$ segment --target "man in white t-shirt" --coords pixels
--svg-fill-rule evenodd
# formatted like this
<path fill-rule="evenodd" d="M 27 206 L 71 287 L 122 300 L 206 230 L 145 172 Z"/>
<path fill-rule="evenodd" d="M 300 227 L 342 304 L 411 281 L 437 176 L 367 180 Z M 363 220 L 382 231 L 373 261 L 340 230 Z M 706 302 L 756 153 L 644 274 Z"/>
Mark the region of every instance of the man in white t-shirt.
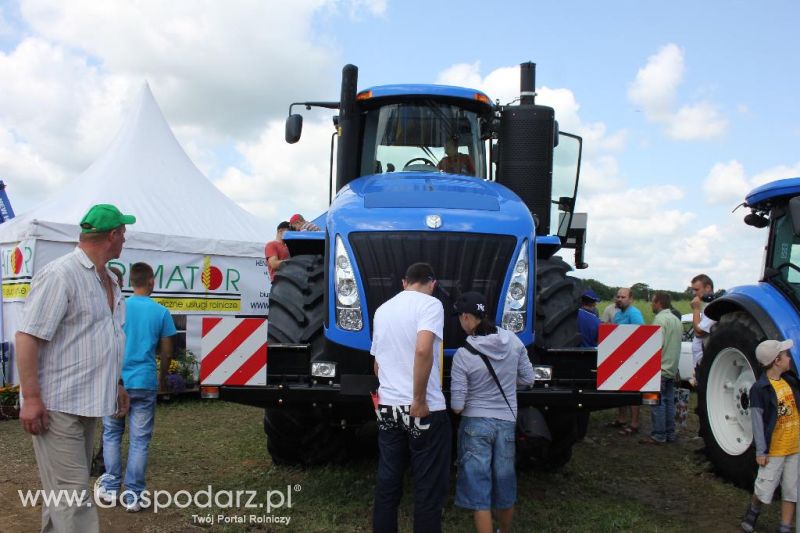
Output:
<path fill-rule="evenodd" d="M 690 304 L 693 311 L 693 322 L 694 336 L 692 345 L 693 361 L 695 366 L 699 365 L 702 359 L 703 355 L 704 342 L 711 330 L 712 326 L 717 323 L 713 320 L 708 318 L 704 313 L 704 309 L 714 292 L 713 282 L 710 277 L 704 274 L 699 274 L 692 279 L 691 283 L 691 287 L 694 297 Z"/>
<path fill-rule="evenodd" d="M 404 290 L 378 308 L 374 315 L 371 353 L 375 358 L 375 370 L 379 380 L 377 413 L 379 458 L 373 515 L 373 530 L 378 531 L 397 531 L 397 511 L 401 498 L 405 471 L 410 460 L 414 481 L 414 531 L 441 532 L 441 517 L 449 486 L 451 428 L 441 387 L 439 361 L 443 336 L 444 311 L 441 302 L 432 295 L 437 281 L 431 266 L 425 263 L 416 263 L 407 268 L 403 284 Z"/>

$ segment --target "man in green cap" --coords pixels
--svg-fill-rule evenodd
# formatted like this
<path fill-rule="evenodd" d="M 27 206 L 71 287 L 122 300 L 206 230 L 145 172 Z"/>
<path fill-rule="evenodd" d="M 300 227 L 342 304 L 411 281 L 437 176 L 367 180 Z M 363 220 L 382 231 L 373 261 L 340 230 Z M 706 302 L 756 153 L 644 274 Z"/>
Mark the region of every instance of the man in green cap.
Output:
<path fill-rule="evenodd" d="M 61 491 L 78 495 L 86 494 L 97 418 L 105 416 L 124 416 L 128 409 L 128 397 L 120 380 L 120 372 L 125 346 L 123 301 L 119 285 L 107 266 L 108 261 L 119 257 L 125 240 L 125 225 L 135 223 L 135 216 L 122 214 L 114 205 L 101 204 L 91 207 L 82 220 L 78 246 L 70 253 L 49 263 L 34 276 L 16 337 L 16 354 L 22 397 L 20 420 L 26 432 L 31 434 L 43 489 L 56 495 Z M 79 503 L 44 505 L 42 512 L 42 530 L 97 532 L 99 528 L 96 506 L 85 496 Z"/>

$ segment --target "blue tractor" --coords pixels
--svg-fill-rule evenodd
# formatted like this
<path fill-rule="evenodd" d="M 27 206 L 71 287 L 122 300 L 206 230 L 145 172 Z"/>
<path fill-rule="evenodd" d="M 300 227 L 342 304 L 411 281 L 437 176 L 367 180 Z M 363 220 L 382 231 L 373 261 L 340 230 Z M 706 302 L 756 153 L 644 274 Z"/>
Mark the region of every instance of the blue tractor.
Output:
<path fill-rule="evenodd" d="M 276 464 L 311 464 L 343 460 L 358 434 L 374 429 L 374 412 L 368 394 L 377 388 L 370 354 L 372 319 L 377 307 L 400 291 L 406 267 L 415 262 L 429 262 L 438 276 L 439 297 L 447 311 L 463 291 L 481 291 L 489 303 L 489 316 L 518 335 L 528 348 L 539 379 L 532 390 L 519 391 L 519 402 L 539 428 L 534 437 L 528 434 L 524 459 L 556 467 L 569 460 L 573 444 L 584 434 L 589 410 L 644 403 L 646 394 L 596 390 L 596 352 L 581 347 L 576 321 L 581 285 L 566 273 L 572 268 L 554 254 L 563 247 L 574 247 L 576 266 L 583 267 L 584 230 L 575 222 L 586 215 L 573 214 L 580 166 L 581 138 L 559 131 L 552 108 L 534 104 L 534 64 L 522 64 L 520 104 L 500 106 L 479 90 L 438 85 L 385 85 L 357 91 L 357 67 L 344 66 L 340 101 L 291 104 L 335 109 L 336 164 L 335 195 L 326 214 L 317 220 L 322 232 L 287 232 L 284 237 L 292 255 L 277 272 L 271 289 L 268 334 L 269 352 L 265 387 L 220 387 L 220 398 L 265 407 L 264 425 L 268 450 Z M 466 339 L 456 317 L 446 315 L 441 382 L 447 394 L 451 356 Z M 291 144 L 300 140 L 303 117 L 290 109 L 285 138 Z"/>
<path fill-rule="evenodd" d="M 800 178 L 791 178 L 768 183 L 753 190 L 747 196 L 743 205 L 751 210 L 744 220 L 746 224 L 758 228 L 769 228 L 763 271 L 759 284 L 736 287 L 707 305 L 705 315 L 718 322 L 707 338 L 698 376 L 698 413 L 707 455 L 719 473 L 740 487 L 751 491 L 757 470 L 749 408 L 749 389 L 763 370 L 755 359 L 755 347 L 764 339 L 794 339 L 795 345 L 791 350 L 795 370 L 800 367 Z"/>

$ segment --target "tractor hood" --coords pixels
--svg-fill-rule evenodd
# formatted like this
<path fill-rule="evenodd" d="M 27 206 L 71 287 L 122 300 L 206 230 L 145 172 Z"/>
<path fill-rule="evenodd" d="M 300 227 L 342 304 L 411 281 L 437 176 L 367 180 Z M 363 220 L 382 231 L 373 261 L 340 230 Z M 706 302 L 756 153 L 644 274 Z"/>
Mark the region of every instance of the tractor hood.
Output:
<path fill-rule="evenodd" d="M 475 231 L 480 227 L 484 232 L 520 235 L 530 234 L 533 230 L 533 219 L 528 209 L 518 196 L 504 186 L 478 178 L 440 173 L 395 172 L 367 176 L 354 180 L 340 191 L 330 208 L 327 223 L 340 231 L 366 230 L 381 231 L 426 229 L 426 215 L 439 215 L 443 223 L 441 227 L 431 228 L 440 231 Z"/>
<path fill-rule="evenodd" d="M 435 207 L 449 209 L 470 209 L 498 211 L 500 207 L 497 193 L 484 180 L 448 175 L 421 175 L 417 173 L 399 173 L 388 179 L 385 174 L 373 176 L 366 179 L 360 194 L 363 198 L 365 208 L 418 208 Z"/>

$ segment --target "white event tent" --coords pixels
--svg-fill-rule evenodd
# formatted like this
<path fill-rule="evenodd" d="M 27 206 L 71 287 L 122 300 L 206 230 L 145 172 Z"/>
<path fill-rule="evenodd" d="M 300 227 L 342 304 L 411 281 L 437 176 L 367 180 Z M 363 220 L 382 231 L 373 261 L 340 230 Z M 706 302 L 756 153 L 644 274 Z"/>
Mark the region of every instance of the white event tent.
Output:
<path fill-rule="evenodd" d="M 131 264 L 142 260 L 153 266 L 156 274 L 155 298 L 170 309 L 172 315 L 266 315 L 268 311 L 269 280 L 263 255 L 265 242 L 274 238 L 275 229 L 240 207 L 215 187 L 196 167 L 179 144 L 156 102 L 146 83 L 120 131 L 110 146 L 86 171 L 64 186 L 55 196 L 30 211 L 0 225 L 0 250 L 2 261 L 2 339 L 10 342 L 13 361 L 13 339 L 32 276 L 47 263 L 71 251 L 77 243 L 80 219 L 92 204 L 113 203 L 124 213 L 136 215 L 136 223 L 127 227 L 125 247 L 119 260 L 110 262 L 124 272 L 124 293 L 130 294 L 127 272 Z M 191 335 L 200 320 L 189 317 L 187 347 L 198 353 L 199 340 Z M 5 381 L 15 381 L 7 363 Z M 8 180 L 13 202 L 13 182 Z"/>

